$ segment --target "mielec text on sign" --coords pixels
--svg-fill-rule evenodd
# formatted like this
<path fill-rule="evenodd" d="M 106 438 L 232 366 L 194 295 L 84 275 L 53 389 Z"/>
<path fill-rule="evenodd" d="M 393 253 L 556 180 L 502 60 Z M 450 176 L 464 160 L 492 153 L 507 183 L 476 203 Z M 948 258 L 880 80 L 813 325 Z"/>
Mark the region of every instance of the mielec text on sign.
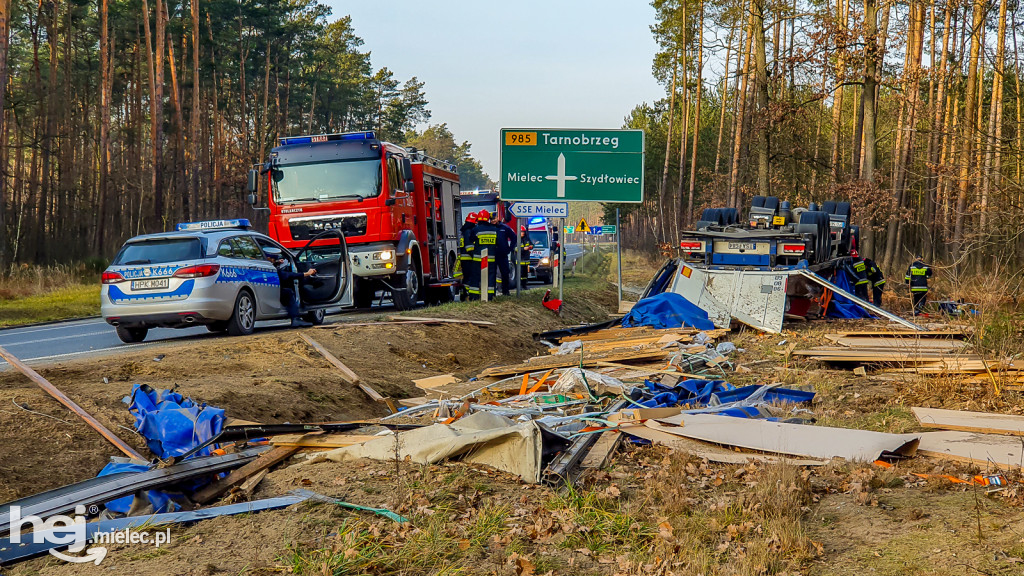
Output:
<path fill-rule="evenodd" d="M 503 129 L 501 145 L 501 196 L 503 200 L 558 200 L 614 202 L 641 202 L 643 198 L 644 166 L 644 135 L 642 130 L 607 130 Z"/>

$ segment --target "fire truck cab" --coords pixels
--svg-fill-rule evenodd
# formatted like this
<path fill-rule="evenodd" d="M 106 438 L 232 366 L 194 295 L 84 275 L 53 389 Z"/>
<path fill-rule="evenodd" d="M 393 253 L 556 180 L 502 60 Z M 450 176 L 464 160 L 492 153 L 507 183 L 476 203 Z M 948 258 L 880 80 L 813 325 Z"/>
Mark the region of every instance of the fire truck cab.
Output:
<path fill-rule="evenodd" d="M 412 148 L 408 149 L 377 139 L 373 132 L 281 137 L 265 163 L 249 175 L 250 202 L 255 204 L 260 175 L 265 176 L 268 189 L 269 224 L 268 235 L 289 248 L 300 246 L 323 230 L 340 229 L 346 238 L 354 281 L 353 300 L 357 307 L 368 307 L 380 290 L 390 294 L 397 309 L 410 309 L 424 299 L 428 304 L 449 301 L 454 298 L 454 268 L 457 260 L 460 207 L 459 180 L 456 166 L 429 157 Z M 336 244 L 321 247 L 326 251 L 338 249 Z"/>

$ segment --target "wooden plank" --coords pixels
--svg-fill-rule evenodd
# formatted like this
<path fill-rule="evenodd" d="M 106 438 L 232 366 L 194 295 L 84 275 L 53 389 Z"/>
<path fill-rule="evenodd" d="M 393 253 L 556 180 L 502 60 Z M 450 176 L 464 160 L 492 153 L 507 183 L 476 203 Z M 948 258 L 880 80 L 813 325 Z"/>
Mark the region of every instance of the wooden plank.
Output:
<path fill-rule="evenodd" d="M 1024 416 L 993 413 L 913 407 L 911 409 L 920 424 L 925 427 L 959 431 L 966 431 L 993 434 L 1002 434 L 1024 436 Z"/>
<path fill-rule="evenodd" d="M 662 336 L 654 335 L 634 338 L 618 339 L 597 340 L 582 342 L 583 350 L 587 352 L 594 352 L 614 349 L 619 348 L 628 348 L 642 346 L 660 346 L 667 343 L 675 341 L 686 343 L 693 341 L 691 336 L 674 332 Z M 548 353 L 553 355 L 558 353 L 558 348 L 551 348 Z"/>
<path fill-rule="evenodd" d="M 328 351 L 320 344 L 308 336 L 300 331 L 299 335 L 304 341 L 312 347 L 340 371 L 344 379 L 349 383 L 354 384 L 360 381 L 360 377 L 350 369 L 336 357 Z"/>
<path fill-rule="evenodd" d="M 1005 470 L 1019 469 L 1024 461 L 1024 444 L 1019 437 L 956 431 L 921 433 L 921 442 L 918 448 L 918 454 L 932 457 L 979 465 L 983 469 L 990 469 L 994 467 Z"/>
<path fill-rule="evenodd" d="M 961 340 L 937 339 L 881 338 L 857 337 L 841 337 L 834 341 L 841 346 L 858 349 L 869 348 L 888 349 L 916 351 L 922 350 L 927 351 L 935 351 L 958 350 L 966 348 L 968 343 Z"/>
<path fill-rule="evenodd" d="M 870 337 L 875 336 L 905 338 L 932 338 L 955 337 L 963 337 L 969 335 L 961 330 L 955 329 L 949 330 L 925 331 L 903 330 L 887 330 L 865 331 L 843 331 L 825 335 L 826 338 L 841 337 L 860 337 L 865 336 Z"/>
<path fill-rule="evenodd" d="M 372 435 L 328 434 L 292 434 L 274 437 L 271 441 L 272 445 L 277 446 L 297 447 L 306 448 L 325 448 L 323 449 L 344 447 L 363 443 L 376 437 Z"/>
<path fill-rule="evenodd" d="M 633 366 L 614 362 L 600 361 L 594 364 L 595 366 L 620 368 L 633 370 L 650 374 L 666 374 L 679 376 L 694 379 L 704 379 L 704 376 L 697 375 L 681 372 L 675 370 L 657 369 L 639 366 Z"/>
<path fill-rule="evenodd" d="M 67 396 L 51 383 L 35 371 L 23 363 L 15 356 L 0 346 L 0 356 L 22 373 L 48 394 L 77 415 L 89 426 L 95 430 L 128 457 L 145 462 L 147 459 L 118 437 L 90 414 Z"/>
<path fill-rule="evenodd" d="M 495 326 L 494 322 L 478 320 L 423 317 L 401 316 L 391 315 L 386 318 L 392 322 L 413 322 L 436 323 L 469 324 L 483 326 Z"/>
<path fill-rule="evenodd" d="M 198 492 L 191 498 L 193 502 L 200 504 L 209 503 L 232 488 L 240 485 L 256 473 L 280 463 L 301 449 L 296 446 L 278 446 L 262 454 L 254 460 L 230 473 L 226 478 L 215 481 Z"/>
<path fill-rule="evenodd" d="M 622 435 L 617 431 L 608 431 L 602 433 L 585 457 L 580 465 L 581 468 L 590 469 L 602 469 L 607 466 L 622 440 Z"/>
<path fill-rule="evenodd" d="M 459 382 L 461 381 L 452 374 L 444 374 L 446 375 L 441 375 L 424 378 L 413 380 L 414 385 L 418 388 L 426 390 Z"/>
<path fill-rule="evenodd" d="M 572 354 L 560 356 L 534 357 L 535 361 L 522 363 L 517 365 L 501 366 L 489 368 L 480 373 L 480 377 L 493 376 L 510 376 L 535 371 L 576 366 L 581 363 L 579 355 Z M 658 349 L 640 351 L 630 350 L 619 352 L 612 352 L 593 355 L 585 354 L 582 362 L 584 366 L 591 366 L 600 361 L 613 361 L 658 358 L 668 358 L 669 352 Z"/>

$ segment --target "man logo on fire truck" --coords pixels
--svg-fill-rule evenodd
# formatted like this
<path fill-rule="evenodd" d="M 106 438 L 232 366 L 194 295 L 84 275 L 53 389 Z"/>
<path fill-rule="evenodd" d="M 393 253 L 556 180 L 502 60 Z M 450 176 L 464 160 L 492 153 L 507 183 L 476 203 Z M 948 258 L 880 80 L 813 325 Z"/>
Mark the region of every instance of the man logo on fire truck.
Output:
<path fill-rule="evenodd" d="M 346 237 L 354 279 L 353 298 L 356 306 L 368 307 L 381 290 L 389 294 L 399 310 L 413 308 L 421 299 L 433 304 L 452 300 L 454 295 L 454 274 L 458 250 L 458 229 L 462 221 L 459 208 L 459 177 L 455 166 L 378 139 L 373 131 L 288 137 L 281 138 L 265 163 L 249 174 L 250 202 L 255 203 L 259 179 L 265 176 L 269 213 L 268 235 L 289 248 L 298 247 L 323 230 L 340 228 Z M 326 255 L 337 251 L 337 240 L 315 248 Z"/>

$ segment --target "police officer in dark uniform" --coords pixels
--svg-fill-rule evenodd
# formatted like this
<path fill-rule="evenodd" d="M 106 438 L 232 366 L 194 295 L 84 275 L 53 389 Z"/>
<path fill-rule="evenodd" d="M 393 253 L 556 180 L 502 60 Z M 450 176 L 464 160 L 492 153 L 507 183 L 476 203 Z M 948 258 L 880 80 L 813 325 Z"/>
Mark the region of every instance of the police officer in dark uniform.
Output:
<path fill-rule="evenodd" d="M 857 249 L 850 250 L 851 260 L 847 269 L 852 271 L 855 295 L 863 300 L 871 302 L 868 293 L 868 287 L 870 283 L 867 276 L 867 267 L 864 260 L 860 258 Z"/>
<path fill-rule="evenodd" d="M 474 276 L 474 270 L 478 275 L 478 268 L 474 269 L 473 262 L 472 252 L 474 248 L 470 240 L 470 236 L 477 223 L 477 217 L 476 213 L 472 212 L 466 216 L 465 222 L 460 229 L 459 246 L 459 264 L 456 278 L 462 282 L 464 292 L 470 284 L 478 284 L 478 276 Z"/>
<path fill-rule="evenodd" d="M 281 302 L 287 309 L 290 318 L 292 327 L 308 327 L 313 325 L 299 318 L 299 305 L 297 281 L 316 274 L 316 270 L 311 268 L 304 273 L 295 272 L 291 262 L 283 256 L 282 250 L 274 246 L 268 246 L 263 248 L 264 255 L 276 268 L 280 283 L 280 296 Z"/>
<path fill-rule="evenodd" d="M 905 283 L 909 284 L 914 306 L 914 316 L 918 315 L 922 313 L 926 302 L 929 289 L 928 285 L 928 281 L 933 275 L 931 267 L 923 262 L 923 256 L 916 254 L 915 259 L 909 267 L 905 275 Z"/>
<path fill-rule="evenodd" d="M 472 253 L 473 261 L 473 267 L 477 272 L 476 285 L 467 287 L 471 299 L 479 299 L 482 291 L 481 282 L 484 267 L 483 256 L 483 251 L 487 250 L 486 268 L 488 276 L 488 286 L 487 290 L 489 299 L 494 297 L 497 280 L 497 274 L 496 257 L 498 249 L 499 230 L 495 225 L 490 223 L 491 215 L 488 210 L 481 210 L 477 215 L 477 224 L 470 235 L 474 249 Z"/>
<path fill-rule="evenodd" d="M 506 296 L 510 294 L 511 283 L 510 256 L 514 253 L 514 249 L 516 241 L 514 230 L 507 225 L 507 223 L 499 222 L 499 218 L 497 214 L 491 214 L 491 222 L 496 228 L 498 232 L 498 241 L 496 253 L 496 259 L 497 267 L 501 280 L 501 293 Z"/>
<path fill-rule="evenodd" d="M 867 277 L 872 287 L 874 305 L 881 307 L 882 303 L 882 296 L 886 281 L 882 272 L 875 262 L 867 257 L 864 261 L 867 268 Z"/>

